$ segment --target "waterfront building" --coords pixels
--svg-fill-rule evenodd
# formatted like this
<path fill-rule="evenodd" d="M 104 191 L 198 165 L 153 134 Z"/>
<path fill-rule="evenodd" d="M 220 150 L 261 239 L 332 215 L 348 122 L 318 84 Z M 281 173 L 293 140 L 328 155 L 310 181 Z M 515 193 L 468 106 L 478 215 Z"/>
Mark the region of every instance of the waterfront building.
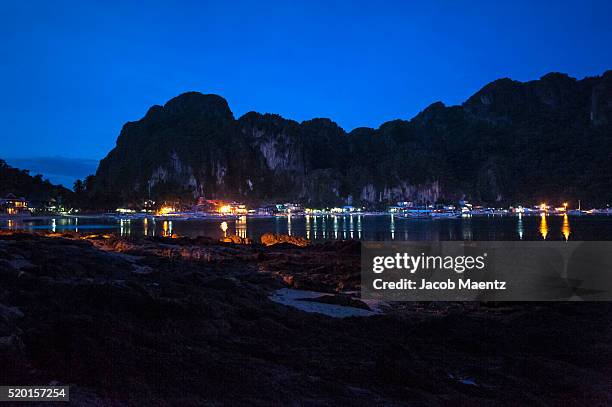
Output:
<path fill-rule="evenodd" d="M 30 214 L 28 203 L 26 199 L 22 197 L 17 197 L 13 194 L 9 193 L 6 197 L 0 200 L 0 212 L 10 215 L 19 215 Z"/>

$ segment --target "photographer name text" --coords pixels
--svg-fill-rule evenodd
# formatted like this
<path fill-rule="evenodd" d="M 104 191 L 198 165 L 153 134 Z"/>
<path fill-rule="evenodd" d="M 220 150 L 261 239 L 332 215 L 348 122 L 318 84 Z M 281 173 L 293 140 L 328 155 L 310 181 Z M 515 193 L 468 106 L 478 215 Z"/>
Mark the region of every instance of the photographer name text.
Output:
<path fill-rule="evenodd" d="M 486 269 L 487 252 L 477 256 L 433 256 L 422 253 L 418 255 L 413 255 L 406 253 L 397 253 L 392 256 L 377 256 L 373 258 L 372 273 L 379 274 L 388 271 L 408 273 L 412 275 L 420 271 L 429 272 L 450 271 L 456 276 L 462 276 L 465 272 L 476 271 L 482 271 Z M 506 281 L 495 280 L 491 281 L 479 281 L 469 278 L 460 278 L 455 280 L 451 278 L 441 281 L 432 281 L 425 278 L 402 278 L 391 281 L 386 281 L 382 278 L 375 278 L 372 282 L 372 289 L 377 290 L 506 290 Z"/>

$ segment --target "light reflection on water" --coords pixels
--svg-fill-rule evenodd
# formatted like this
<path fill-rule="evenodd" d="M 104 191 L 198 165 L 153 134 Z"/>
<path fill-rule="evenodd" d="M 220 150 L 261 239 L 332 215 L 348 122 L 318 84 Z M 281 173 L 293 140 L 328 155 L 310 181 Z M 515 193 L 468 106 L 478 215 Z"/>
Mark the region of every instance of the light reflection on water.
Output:
<path fill-rule="evenodd" d="M 412 220 L 390 215 L 316 215 L 260 218 L 242 217 L 235 219 L 184 220 L 126 219 L 117 220 L 94 218 L 66 218 L 62 217 L 32 220 L 26 218 L 0 220 L 0 228 L 15 230 L 46 230 L 55 232 L 76 231 L 83 233 L 116 233 L 120 235 L 169 236 L 176 234 L 180 236 L 208 236 L 214 238 L 235 234 L 243 238 L 258 240 L 261 235 L 268 232 L 289 234 L 315 240 L 349 239 L 370 240 L 612 240 L 612 216 L 583 216 L 579 217 L 550 215 L 546 216 L 471 217 L 456 219 L 424 220 Z"/>
<path fill-rule="evenodd" d="M 167 237 L 171 237 L 173 234 L 173 221 L 164 220 L 162 224 L 162 236 Z"/>
<path fill-rule="evenodd" d="M 519 212 L 517 223 L 517 233 L 520 240 L 524 239 L 523 238 L 524 232 L 523 215 L 520 213 Z"/>
<path fill-rule="evenodd" d="M 247 217 L 245 216 L 240 216 L 236 221 L 236 226 L 235 224 L 236 230 L 236 235 L 242 238 L 247 238 Z"/>
<path fill-rule="evenodd" d="M 562 229 L 562 233 L 566 241 L 568 242 L 571 231 L 569 223 L 569 218 L 567 214 L 564 214 L 563 219 Z"/>
<path fill-rule="evenodd" d="M 545 241 L 548 234 L 548 227 L 546 217 L 547 215 L 544 213 L 543 212 L 540 216 L 541 219 L 540 222 L 539 230 L 542 237 Z"/>

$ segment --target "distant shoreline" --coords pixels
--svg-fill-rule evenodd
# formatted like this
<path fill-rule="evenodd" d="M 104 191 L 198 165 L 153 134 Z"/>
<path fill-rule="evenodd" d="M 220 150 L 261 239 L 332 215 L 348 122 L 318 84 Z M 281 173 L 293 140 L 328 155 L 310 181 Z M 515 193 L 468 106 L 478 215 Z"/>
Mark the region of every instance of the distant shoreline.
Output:
<path fill-rule="evenodd" d="M 409 220 L 416 220 L 417 218 L 409 218 L 397 213 L 387 212 L 344 212 L 338 213 L 324 212 L 322 213 L 310 214 L 302 213 L 289 215 L 285 214 L 266 215 L 262 214 L 230 215 L 187 213 L 159 215 L 139 213 L 133 214 L 103 213 L 79 214 L 21 215 L 12 215 L 0 214 L 0 220 L 45 220 L 57 218 L 100 219 L 126 219 L 137 220 L 142 219 L 196 221 L 199 220 L 231 220 L 238 219 L 244 216 L 249 219 L 282 218 L 289 218 L 287 217 L 299 218 L 309 216 L 313 217 L 328 216 L 340 217 L 353 216 L 393 216 L 397 218 L 405 218 Z M 520 214 L 507 212 L 509 213 L 481 213 L 471 214 L 467 217 L 516 217 Z M 578 214 L 567 213 L 567 216 L 571 217 L 590 216 L 611 216 L 612 213 L 585 213 Z M 541 213 L 525 213 L 520 216 L 527 217 L 541 216 Z M 545 216 L 565 216 L 565 213 L 550 212 Z"/>

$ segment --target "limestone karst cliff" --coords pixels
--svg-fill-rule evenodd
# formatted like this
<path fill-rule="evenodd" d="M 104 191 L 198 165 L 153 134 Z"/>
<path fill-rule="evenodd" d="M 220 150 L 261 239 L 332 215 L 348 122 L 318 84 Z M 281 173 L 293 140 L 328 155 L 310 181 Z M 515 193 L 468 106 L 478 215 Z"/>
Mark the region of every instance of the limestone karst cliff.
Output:
<path fill-rule="evenodd" d="M 411 120 L 395 120 L 382 124 L 378 129 L 358 128 L 348 133 L 331 120 L 318 118 L 299 123 L 273 114 L 248 113 L 236 120 L 223 97 L 192 92 L 180 95 L 161 106 L 153 106 L 142 119 L 124 124 L 115 148 L 100 162 L 95 179 L 97 201 L 103 204 L 134 203 L 146 198 L 197 197 L 236 199 L 251 202 L 295 200 L 314 205 L 346 203 L 373 205 L 403 200 L 431 202 L 464 198 L 485 203 L 529 202 L 544 199 L 584 199 L 596 204 L 612 201 L 612 93 L 612 70 L 600 76 L 577 80 L 564 74 L 552 73 L 530 83 L 501 79 L 487 85 L 459 106 L 446 106 L 440 102 L 432 104 Z"/>

